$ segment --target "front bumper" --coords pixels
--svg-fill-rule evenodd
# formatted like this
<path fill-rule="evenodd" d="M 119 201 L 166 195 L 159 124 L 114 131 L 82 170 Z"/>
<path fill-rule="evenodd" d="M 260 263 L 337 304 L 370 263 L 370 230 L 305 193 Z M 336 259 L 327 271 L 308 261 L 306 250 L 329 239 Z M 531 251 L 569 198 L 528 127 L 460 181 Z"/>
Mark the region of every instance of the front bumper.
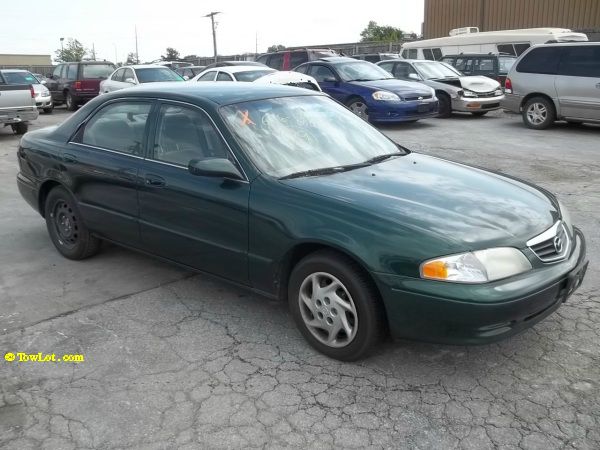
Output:
<path fill-rule="evenodd" d="M 52 105 L 52 98 L 49 94 L 48 96 L 37 96 L 35 97 L 36 105 L 37 108 L 50 108 Z"/>
<path fill-rule="evenodd" d="M 460 112 L 473 112 L 490 111 L 500 109 L 501 103 L 504 99 L 504 94 L 503 96 L 478 98 L 472 98 L 458 97 L 452 99 L 452 110 Z"/>
<path fill-rule="evenodd" d="M 368 106 L 369 114 L 369 120 L 373 122 L 398 122 L 413 121 L 437 116 L 439 111 L 439 101 L 435 98 L 419 101 L 386 101 L 374 102 Z"/>
<path fill-rule="evenodd" d="M 373 274 L 382 294 L 392 336 L 438 343 L 459 344 L 483 344 L 496 341 L 516 334 L 525 330 L 554 312 L 581 284 L 587 268 L 585 241 L 583 234 L 575 228 L 575 245 L 569 259 L 557 264 L 533 270 L 527 273 L 496 282 L 476 285 L 439 282 L 391 275 Z"/>

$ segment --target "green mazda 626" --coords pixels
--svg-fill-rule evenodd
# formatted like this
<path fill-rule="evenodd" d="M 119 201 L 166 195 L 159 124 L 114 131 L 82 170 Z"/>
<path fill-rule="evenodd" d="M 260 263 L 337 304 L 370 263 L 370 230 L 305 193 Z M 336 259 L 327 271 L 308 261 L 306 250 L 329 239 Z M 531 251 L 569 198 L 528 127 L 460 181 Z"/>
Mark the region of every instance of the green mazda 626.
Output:
<path fill-rule="evenodd" d="M 567 210 L 552 194 L 525 182 L 464 165 L 410 152 L 392 141 L 327 96 L 299 88 L 231 83 L 199 83 L 191 85 L 155 85 L 118 91 L 93 100 L 59 126 L 28 133 L 20 143 L 18 184 L 21 194 L 45 219 L 50 237 L 61 255 L 75 260 L 97 253 L 101 240 L 111 241 L 227 280 L 271 297 L 287 300 L 298 328 L 312 346 L 331 357 L 349 361 L 364 356 L 388 331 L 394 336 L 446 343 L 485 343 L 518 333 L 552 313 L 581 284 L 587 264 L 583 234 L 571 224 Z"/>

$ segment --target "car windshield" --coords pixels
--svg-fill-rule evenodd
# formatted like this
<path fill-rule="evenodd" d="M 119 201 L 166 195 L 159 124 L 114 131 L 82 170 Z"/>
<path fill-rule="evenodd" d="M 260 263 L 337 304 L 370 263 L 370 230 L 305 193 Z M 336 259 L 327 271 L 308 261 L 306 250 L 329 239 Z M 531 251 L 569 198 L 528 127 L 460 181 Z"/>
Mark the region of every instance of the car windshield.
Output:
<path fill-rule="evenodd" d="M 107 78 L 116 68 L 113 64 L 82 64 L 82 79 L 94 79 Z"/>
<path fill-rule="evenodd" d="M 357 61 L 355 62 L 347 62 L 335 64 L 335 67 L 343 81 L 370 81 L 393 78 L 388 72 L 376 65 L 365 61 Z"/>
<path fill-rule="evenodd" d="M 400 148 L 376 129 L 342 106 L 325 96 L 297 96 L 251 101 L 221 107 L 220 111 L 225 122 L 244 150 L 260 170 L 269 175 L 279 178 L 306 171 L 334 168 L 364 163 L 373 158 L 403 152 Z"/>
<path fill-rule="evenodd" d="M 3 76 L 7 84 L 21 85 L 38 84 L 40 83 L 38 79 L 32 74 L 28 72 L 4 72 Z"/>
<path fill-rule="evenodd" d="M 425 79 L 436 79 L 455 78 L 461 76 L 460 72 L 445 63 L 437 62 L 415 62 L 414 66 Z"/>
<path fill-rule="evenodd" d="M 502 74 L 508 74 L 508 73 L 517 59 L 516 57 L 508 57 L 502 56 L 498 58 L 499 66 L 499 73 Z"/>
<path fill-rule="evenodd" d="M 166 68 L 137 68 L 136 72 L 138 80 L 141 83 L 157 82 L 178 81 L 185 81 L 182 77 L 170 69 Z"/>
<path fill-rule="evenodd" d="M 255 70 L 235 73 L 234 76 L 237 81 L 244 82 L 250 82 L 254 81 L 259 78 L 270 73 L 275 72 L 275 70 L 265 69 Z"/>

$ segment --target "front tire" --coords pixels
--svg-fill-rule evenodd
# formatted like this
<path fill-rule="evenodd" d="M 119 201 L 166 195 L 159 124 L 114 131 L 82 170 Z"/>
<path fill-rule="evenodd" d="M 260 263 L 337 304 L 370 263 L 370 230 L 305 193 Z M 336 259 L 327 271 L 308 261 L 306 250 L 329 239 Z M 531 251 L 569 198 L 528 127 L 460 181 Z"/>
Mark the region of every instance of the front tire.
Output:
<path fill-rule="evenodd" d="M 524 124 L 531 129 L 541 130 L 546 129 L 552 125 L 556 118 L 556 114 L 554 104 L 546 98 L 542 97 L 534 97 L 527 101 L 523 109 L 522 116 Z"/>
<path fill-rule="evenodd" d="M 45 108 L 43 108 L 43 112 L 46 114 L 51 114 L 53 111 L 54 107 L 52 104 L 52 106 Z"/>
<path fill-rule="evenodd" d="M 83 222 L 75 201 L 72 195 L 65 189 L 61 187 L 56 187 L 49 192 L 45 205 L 45 216 L 47 228 L 51 239 L 57 250 L 65 257 L 69 259 L 78 260 L 87 258 L 97 253 L 100 247 L 100 240 L 96 237 L 92 236 Z"/>
<path fill-rule="evenodd" d="M 309 344 L 322 353 L 332 358 L 344 361 L 352 361 L 365 357 L 382 338 L 386 330 L 385 316 L 378 292 L 358 265 L 344 256 L 333 251 L 325 250 L 309 255 L 300 261 L 293 270 L 288 285 L 288 299 L 291 312 L 300 331 Z"/>
<path fill-rule="evenodd" d="M 450 97 L 446 94 L 438 94 L 439 107 L 439 111 L 438 118 L 447 118 L 451 117 L 452 113 L 452 108 L 451 101 Z"/>
<path fill-rule="evenodd" d="M 67 92 L 65 96 L 66 109 L 69 111 L 74 111 L 78 108 L 73 97 L 71 93 Z"/>
<path fill-rule="evenodd" d="M 348 101 L 347 106 L 352 112 L 365 121 L 369 121 L 369 117 L 368 108 L 366 104 L 363 99 L 355 97 Z"/>
<path fill-rule="evenodd" d="M 18 123 L 14 124 L 12 126 L 13 131 L 18 135 L 22 135 L 26 133 L 28 130 L 28 124 L 23 122 Z"/>

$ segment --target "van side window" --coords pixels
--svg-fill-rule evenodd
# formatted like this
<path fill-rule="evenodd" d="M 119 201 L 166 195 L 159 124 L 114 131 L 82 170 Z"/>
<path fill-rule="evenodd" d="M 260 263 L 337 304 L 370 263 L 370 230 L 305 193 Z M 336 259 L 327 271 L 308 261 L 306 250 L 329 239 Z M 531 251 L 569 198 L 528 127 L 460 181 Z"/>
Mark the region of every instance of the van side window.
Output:
<path fill-rule="evenodd" d="M 440 48 L 433 48 L 432 51 L 434 59 L 434 60 L 439 61 L 442 57 L 443 56 L 442 52 Z"/>
<path fill-rule="evenodd" d="M 550 74 L 555 75 L 558 70 L 558 66 L 560 59 L 561 47 L 542 47 L 533 49 L 520 61 L 516 69 L 518 72 L 525 73 Z"/>
<path fill-rule="evenodd" d="M 434 58 L 433 53 L 431 49 L 423 49 L 423 54 L 425 59 L 428 60 L 434 60 Z"/>
<path fill-rule="evenodd" d="M 55 77 L 57 79 L 61 78 L 61 75 L 63 68 L 66 66 L 62 64 L 56 67 L 53 72 L 53 77 Z"/>
<path fill-rule="evenodd" d="M 531 45 L 528 43 L 521 43 L 519 44 L 514 44 L 516 56 L 519 56 L 527 50 Z"/>
<path fill-rule="evenodd" d="M 513 44 L 498 44 L 497 47 L 498 52 L 501 53 L 512 55 L 516 56 L 515 48 L 514 48 Z"/>
<path fill-rule="evenodd" d="M 568 76 L 583 77 L 600 78 L 600 46 L 582 46 L 580 47 L 565 47 L 563 53 L 559 68 L 558 74 Z"/>

